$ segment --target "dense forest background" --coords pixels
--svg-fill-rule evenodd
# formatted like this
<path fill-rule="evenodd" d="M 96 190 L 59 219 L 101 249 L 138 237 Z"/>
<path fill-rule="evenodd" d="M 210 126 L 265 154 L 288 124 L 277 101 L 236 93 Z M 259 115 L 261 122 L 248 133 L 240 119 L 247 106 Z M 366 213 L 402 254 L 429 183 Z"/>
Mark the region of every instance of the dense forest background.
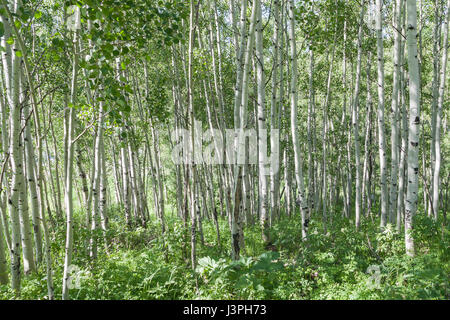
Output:
<path fill-rule="evenodd" d="M 78 0 L 0 0 L 0 299 L 445 299 L 449 299 L 450 245 L 448 220 L 450 171 L 448 34 L 450 0 L 187 0 Z"/>

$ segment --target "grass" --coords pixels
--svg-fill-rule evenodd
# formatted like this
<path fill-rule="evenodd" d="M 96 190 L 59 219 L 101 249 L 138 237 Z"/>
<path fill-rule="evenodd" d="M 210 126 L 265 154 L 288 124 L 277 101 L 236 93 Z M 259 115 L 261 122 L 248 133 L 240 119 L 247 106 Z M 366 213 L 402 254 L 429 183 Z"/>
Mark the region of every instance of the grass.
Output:
<path fill-rule="evenodd" d="M 107 234 L 111 244 L 108 250 L 101 248 L 97 261 L 91 261 L 86 251 L 86 232 L 80 228 L 83 215 L 78 211 L 76 215 L 78 228 L 75 232 L 73 264 L 78 272 L 74 277 L 77 288 L 72 289 L 70 299 L 448 299 L 450 267 L 449 258 L 449 229 L 440 222 L 435 222 L 422 215 L 416 216 L 414 235 L 417 254 L 413 259 L 404 255 L 404 234 L 396 232 L 390 224 L 383 233 L 379 232 L 372 221 L 363 221 L 360 232 L 356 232 L 352 222 L 334 213 L 333 224 L 328 226 L 328 233 L 324 235 L 321 219 L 312 219 L 309 230 L 309 239 L 307 243 L 301 241 L 300 221 L 298 217 L 285 218 L 275 222 L 271 229 L 273 246 L 271 251 L 266 251 L 262 242 L 260 228 L 256 225 L 245 227 L 245 248 L 239 261 L 230 261 L 230 233 L 226 219 L 220 219 L 221 244 L 218 246 L 214 223 L 203 220 L 205 246 L 197 243 L 197 269 L 193 272 L 189 259 L 189 239 L 181 221 L 169 213 L 167 219 L 168 229 L 163 238 L 158 224 L 154 219 L 146 229 L 127 230 L 119 208 L 110 212 L 110 229 Z M 52 251 L 56 299 L 61 298 L 61 290 L 64 255 L 64 226 L 60 225 L 53 230 Z M 41 265 L 37 273 L 24 278 L 22 284 L 21 299 L 46 299 L 47 291 L 44 265 Z M 4 285 L 0 290 L 0 299 L 15 299 L 14 293 Z M 186 239 L 187 253 L 183 254 Z"/>

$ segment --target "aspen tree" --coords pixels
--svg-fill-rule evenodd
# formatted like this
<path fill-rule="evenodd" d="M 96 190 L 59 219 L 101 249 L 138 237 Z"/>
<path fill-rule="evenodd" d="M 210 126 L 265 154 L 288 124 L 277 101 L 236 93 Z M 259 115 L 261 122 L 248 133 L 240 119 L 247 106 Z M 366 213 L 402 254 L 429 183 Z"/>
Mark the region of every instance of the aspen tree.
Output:
<path fill-rule="evenodd" d="M 70 91 L 69 115 L 67 119 L 67 160 L 65 166 L 65 198 L 64 198 L 66 213 L 66 237 L 65 254 L 62 295 L 62 299 L 65 300 L 69 299 L 69 293 L 70 269 L 72 261 L 73 247 L 73 234 L 74 230 L 73 211 L 73 174 L 74 142 L 75 110 L 75 106 L 77 102 L 77 87 L 79 54 L 78 45 L 79 30 L 77 28 L 73 33 L 72 50 L 73 64 Z"/>
<path fill-rule="evenodd" d="M 265 171 L 265 164 L 267 149 L 262 148 L 262 146 L 267 144 L 267 136 L 262 132 L 266 130 L 265 98 L 265 84 L 264 67 L 263 44 L 262 15 L 261 4 L 259 0 L 255 0 L 255 4 L 257 12 L 256 33 L 256 58 L 257 80 L 257 97 L 258 133 L 258 145 L 259 149 L 258 152 L 259 174 L 259 191 L 260 199 L 259 206 L 263 240 L 266 244 L 270 242 L 270 237 L 268 225 L 268 213 L 267 181 Z"/>
<path fill-rule="evenodd" d="M 240 54 L 243 62 L 241 79 L 237 78 L 237 90 L 235 97 L 235 127 L 243 133 L 247 126 L 248 87 L 249 85 L 249 70 L 251 54 L 252 54 L 255 37 L 255 31 L 257 16 L 257 0 L 256 0 L 253 5 L 249 30 L 246 45 L 241 38 Z M 236 163 L 234 181 L 235 185 L 233 193 L 234 201 L 231 219 L 232 247 L 232 256 L 233 260 L 239 259 L 240 251 L 240 244 L 242 243 L 240 226 L 241 222 L 241 213 L 243 206 L 243 184 L 244 180 L 243 173 L 243 165 L 237 164 L 238 158 L 242 154 L 246 155 L 245 148 L 245 138 L 240 139 L 238 133 L 235 138 L 235 157 Z M 245 12 L 242 12 L 241 19 L 241 23 L 245 24 Z M 240 37 L 246 37 L 243 33 Z"/>
<path fill-rule="evenodd" d="M 389 219 L 391 223 L 394 223 L 397 210 L 397 195 L 398 197 L 397 189 L 399 158 L 398 135 L 399 109 L 398 107 L 399 103 L 400 65 L 400 51 L 401 41 L 400 36 L 401 0 L 396 0 L 394 16 L 394 33 L 394 57 L 393 88 L 391 110 L 391 177 L 389 201 Z"/>
<path fill-rule="evenodd" d="M 4 167 L 7 165 L 9 156 L 7 151 L 8 145 L 8 136 L 9 134 L 6 122 L 6 119 L 8 115 L 6 104 L 3 96 L 0 96 L 0 104 L 1 146 L 0 150 L 2 167 L 0 174 L 1 174 L 0 183 L 0 253 L 0 285 L 7 285 L 9 280 L 8 277 L 8 264 L 5 252 L 5 248 L 9 250 L 10 244 L 7 239 L 7 235 L 9 234 L 8 229 L 4 225 L 4 221 L 6 221 L 6 198 L 4 195 L 3 176 L 4 178 Z"/>
<path fill-rule="evenodd" d="M 377 77 L 378 89 L 378 132 L 379 146 L 380 168 L 381 199 L 381 216 L 380 227 L 384 228 L 387 222 L 388 206 L 388 199 L 386 175 L 386 146 L 384 116 L 384 64 L 383 45 L 382 22 L 382 0 L 376 0 L 376 27 L 377 41 L 378 79 Z"/>
<path fill-rule="evenodd" d="M 275 134 L 272 134 L 272 129 L 279 130 L 280 124 L 279 117 L 280 119 L 280 105 L 277 96 L 277 91 L 279 75 L 279 71 L 282 67 L 281 56 L 279 50 L 281 31 L 280 0 L 274 0 L 274 9 L 275 29 L 272 42 L 273 42 L 274 53 L 273 58 L 272 84 L 271 107 L 271 119 L 270 124 L 271 132 L 270 136 L 271 156 L 275 153 L 280 141 L 275 140 Z M 279 216 L 280 180 L 280 176 L 279 172 L 280 168 L 275 172 L 273 167 L 271 167 L 270 191 L 271 197 L 270 196 L 271 204 L 271 211 L 270 216 L 271 220 Z M 278 157 L 277 161 L 279 162 L 280 158 Z M 279 95 L 281 97 L 281 89 Z"/>
<path fill-rule="evenodd" d="M 364 149 L 365 147 L 364 156 L 364 161 L 362 175 L 362 203 L 364 215 L 366 218 L 370 213 L 370 199 L 371 195 L 370 186 L 369 168 L 370 156 L 370 151 L 372 123 L 372 93 L 371 89 L 372 86 L 370 74 L 371 72 L 371 61 L 372 57 L 370 51 L 367 58 L 368 63 L 367 64 L 366 78 L 367 86 L 366 111 L 366 127 L 365 140 Z"/>
<path fill-rule="evenodd" d="M 363 28 L 363 22 L 365 7 L 363 2 L 360 13 L 358 37 L 358 50 L 357 57 L 356 76 L 353 100 L 353 104 L 352 117 L 354 133 L 355 145 L 355 159 L 356 181 L 356 188 L 355 211 L 355 222 L 356 228 L 358 231 L 360 226 L 361 208 L 361 179 L 360 156 L 359 133 L 359 96 L 361 77 L 362 44 Z"/>
<path fill-rule="evenodd" d="M 153 127 L 153 123 L 151 120 L 151 129 L 153 140 L 154 151 L 156 164 L 155 169 L 156 167 L 156 174 L 159 198 L 159 205 L 158 203 L 159 211 L 159 217 L 161 224 L 163 236 L 165 233 L 166 227 L 164 211 L 164 205 L 163 182 L 163 178 L 161 172 L 161 165 L 158 146 L 159 142 L 157 138 L 158 134 L 157 130 Z"/>
<path fill-rule="evenodd" d="M 411 233 L 413 226 L 413 218 L 417 211 L 418 185 L 418 176 L 419 172 L 418 163 L 418 157 L 420 130 L 420 89 L 419 66 L 417 47 L 417 14 L 416 1 L 412 0 L 406 0 L 407 16 L 407 34 L 408 56 L 409 80 L 409 122 L 408 141 L 407 178 L 408 182 L 407 189 L 407 196 L 405 202 L 405 245 L 407 255 L 414 256 L 414 240 Z"/>
<path fill-rule="evenodd" d="M 108 228 L 109 221 L 107 211 L 107 189 L 108 183 L 106 167 L 106 159 L 104 143 L 104 138 L 102 138 L 100 142 L 100 149 L 101 167 L 100 186 L 99 213 L 100 218 L 101 228 L 103 232 L 103 236 L 105 237 L 106 247 L 108 248 L 109 244 L 109 240 L 107 238 L 106 232 Z M 103 104 L 100 108 L 103 109 Z"/>
<path fill-rule="evenodd" d="M 19 198 L 21 239 L 22 248 L 23 264 L 24 274 L 28 275 L 36 269 L 34 258 L 33 250 L 32 237 L 33 239 L 32 232 L 30 226 L 29 211 L 27 187 L 27 180 L 26 182 L 27 172 L 26 163 L 24 157 L 25 144 L 26 142 L 23 132 L 21 129 L 20 137 L 21 159 L 22 163 L 23 177 L 23 184 L 19 190 L 20 191 Z M 22 76 L 20 79 L 20 104 L 24 103 L 25 101 L 23 93 L 24 92 L 22 84 Z M 24 111 L 27 110 L 20 108 Z M 25 121 L 22 122 L 25 124 Z"/>
<path fill-rule="evenodd" d="M 435 22 L 433 32 L 433 69 L 432 92 L 431 117 L 431 136 L 432 140 L 430 144 L 430 166 L 432 177 L 434 177 L 435 164 L 436 158 L 436 134 L 437 108 L 439 92 L 439 65 L 440 67 L 439 55 L 441 32 L 441 21 L 439 13 L 439 0 L 434 1 L 434 18 Z M 432 212 L 431 206 L 429 205 L 428 216 L 431 216 Z M 431 183 L 431 193 L 434 194 L 433 188 L 435 184 Z"/>
<path fill-rule="evenodd" d="M 35 164 L 34 157 L 35 154 L 29 125 L 25 125 L 25 151 L 26 163 L 27 171 L 26 169 L 28 185 L 31 199 L 31 205 L 32 217 L 34 240 L 35 247 L 36 253 L 36 262 L 39 263 L 42 261 L 42 238 L 41 225 L 39 215 L 39 205 L 38 192 L 36 184 Z M 25 108 L 25 114 L 29 113 L 28 112 L 28 108 Z"/>
<path fill-rule="evenodd" d="M 36 98 L 36 94 L 27 53 L 27 49 L 15 23 L 14 24 L 14 19 L 5 1 L 2 2 L 9 19 L 12 23 L 13 30 L 23 57 L 23 64 L 30 91 L 31 102 L 33 109 L 34 122 L 36 133 L 36 141 L 38 153 L 37 174 L 37 184 L 39 195 L 38 203 L 40 203 L 39 212 L 40 210 L 40 220 L 41 220 L 44 233 L 46 258 L 46 266 L 48 295 L 48 299 L 51 300 L 54 298 L 52 272 L 52 262 L 50 248 L 50 243 L 49 234 L 46 221 L 43 198 L 44 198 L 45 181 L 42 177 L 43 173 L 42 163 L 43 155 L 42 157 L 41 136 L 41 129 L 39 120 L 38 105 Z M 44 189 L 42 186 L 44 183 Z"/>
<path fill-rule="evenodd" d="M 405 90 L 406 86 L 405 75 L 405 69 L 403 65 L 405 59 L 404 55 L 405 41 L 401 41 L 401 49 L 400 74 L 399 99 L 401 107 L 401 147 L 400 151 L 399 174 L 398 200 L 397 207 L 397 216 L 396 227 L 397 231 L 401 231 L 402 222 L 402 218 L 404 214 L 405 178 L 405 168 L 407 155 L 408 143 L 408 117 L 405 98 Z M 402 16 L 401 18 L 402 34 L 405 34 L 405 18 L 406 14 L 405 5 L 405 1 L 402 1 Z"/>
<path fill-rule="evenodd" d="M 24 190 L 24 181 L 22 155 L 23 153 L 23 145 L 21 142 L 21 111 L 19 95 L 20 93 L 20 63 L 21 59 L 16 53 L 19 49 L 16 42 L 12 47 L 10 58 L 12 62 L 10 62 L 11 68 L 7 71 L 11 70 L 9 75 L 4 77 L 10 79 L 10 91 L 9 95 L 10 113 L 10 157 L 12 176 L 10 193 L 8 199 L 8 205 L 11 224 L 11 245 L 10 249 L 11 277 L 12 287 L 18 295 L 20 292 L 21 272 L 20 267 L 20 244 L 21 240 L 20 217 L 24 199 L 20 199 L 21 190 Z M 7 4 L 3 1 L 3 5 L 6 10 L 9 10 Z M 15 10 L 17 7 L 17 0 L 13 4 Z M 5 17 L 2 21 L 6 22 Z M 11 19 L 9 22 L 13 22 Z"/>
<path fill-rule="evenodd" d="M 291 111 L 291 130 L 294 153 L 295 175 L 297 186 L 297 190 L 298 194 L 296 202 L 300 209 L 302 225 L 302 239 L 306 241 L 307 237 L 308 222 L 306 219 L 306 212 L 308 209 L 308 204 L 306 200 L 305 194 L 303 177 L 302 160 L 300 152 L 300 142 L 298 134 L 297 121 L 297 105 L 298 101 L 297 84 L 297 75 L 298 71 L 297 64 L 297 55 L 295 31 L 295 16 L 294 12 L 295 8 L 295 0 L 290 0 L 288 4 L 289 10 L 289 17 L 290 23 L 289 27 L 290 55 L 292 69 L 291 72 L 290 95 Z"/>
<path fill-rule="evenodd" d="M 439 213 L 439 208 L 440 204 L 439 199 L 440 174 L 442 154 L 441 153 L 441 122 L 443 111 L 446 77 L 446 69 L 448 61 L 448 45 L 450 13 L 450 0 L 447 0 L 447 10 L 442 26 L 444 33 L 442 57 L 442 60 L 440 68 L 440 78 L 437 107 L 436 118 L 436 125 L 434 141 L 435 143 L 435 165 L 433 179 L 433 195 L 432 208 L 434 212 L 434 219 L 437 220 Z"/>
<path fill-rule="evenodd" d="M 3 224 L 0 219 L 0 285 L 7 285 L 8 281 L 7 262 L 5 252 L 4 231 Z M 0 209 L 0 210 L 4 210 L 2 209 Z"/>
<path fill-rule="evenodd" d="M 97 133 L 95 141 L 94 160 L 94 176 L 92 190 L 93 194 L 92 199 L 92 208 L 91 206 L 92 214 L 91 218 L 90 251 L 90 256 L 93 260 L 97 258 L 97 238 L 96 231 L 98 230 L 99 212 L 100 184 L 102 163 L 101 154 L 101 148 L 103 137 L 103 102 L 100 102 L 99 107 L 98 113 L 97 128 Z"/>
<path fill-rule="evenodd" d="M 314 103 L 315 105 L 314 96 L 314 53 L 312 45 L 310 48 L 309 79 L 309 93 L 308 116 L 307 124 L 308 130 L 308 184 L 308 193 L 309 213 L 309 217 L 311 216 L 316 204 L 314 200 L 315 192 L 314 162 L 313 145 L 312 138 L 313 132 Z"/>
<path fill-rule="evenodd" d="M 192 77 L 193 69 L 193 57 L 195 29 L 196 27 L 194 21 L 194 4 L 195 0 L 190 0 L 190 7 L 189 30 L 188 66 L 188 77 L 187 81 L 188 97 L 189 104 L 188 109 L 191 128 L 191 140 L 190 138 L 191 151 L 190 168 L 192 176 L 191 182 L 189 190 L 190 194 L 190 205 L 191 227 L 191 265 L 193 270 L 195 270 L 196 264 L 196 240 L 197 204 L 195 196 L 196 192 L 195 192 L 197 177 L 195 158 L 195 116 L 193 100 L 193 81 Z"/>
<path fill-rule="evenodd" d="M 336 31 L 335 33 L 332 50 L 327 79 L 327 86 L 324 104 L 323 107 L 323 127 L 322 136 L 323 140 L 322 153 L 322 190 L 325 194 L 327 190 L 327 182 L 328 174 L 326 169 L 327 165 L 326 161 L 327 157 L 328 127 L 329 125 L 328 112 L 331 88 L 331 81 L 335 55 L 336 35 Z M 324 233 L 327 234 L 327 203 L 325 195 L 322 200 L 322 214 Z M 330 55 L 328 51 L 327 56 Z"/>
<path fill-rule="evenodd" d="M 344 193 L 344 203 L 345 215 L 348 219 L 350 217 L 351 195 L 351 155 L 350 150 L 351 138 L 350 131 L 349 129 L 347 135 L 346 152 L 346 182 L 343 187 Z M 343 108 L 342 123 L 350 128 L 348 125 L 347 114 L 347 61 L 346 57 L 347 27 L 347 21 L 345 18 L 344 23 L 343 46 L 342 78 L 343 90 L 343 98 L 342 96 L 343 104 Z"/>

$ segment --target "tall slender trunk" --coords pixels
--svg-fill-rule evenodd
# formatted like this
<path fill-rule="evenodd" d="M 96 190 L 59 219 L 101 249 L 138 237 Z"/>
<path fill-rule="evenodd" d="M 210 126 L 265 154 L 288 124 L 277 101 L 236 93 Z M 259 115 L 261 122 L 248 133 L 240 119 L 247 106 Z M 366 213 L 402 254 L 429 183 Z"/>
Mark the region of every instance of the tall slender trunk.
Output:
<path fill-rule="evenodd" d="M 313 128 L 314 108 L 315 103 L 314 98 L 314 86 L 313 82 L 314 78 L 314 52 L 312 46 L 310 49 L 309 80 L 309 93 L 308 116 L 307 124 L 308 130 L 308 192 L 309 218 L 312 214 L 315 206 L 316 205 L 314 200 L 315 192 L 315 178 L 314 174 L 315 160 L 313 150 Z"/>
<path fill-rule="evenodd" d="M 400 53 L 401 41 L 400 36 L 401 0 L 396 0 L 394 18 L 394 28 L 396 29 L 394 32 L 394 60 L 393 87 L 391 110 L 391 180 L 390 185 L 389 208 L 389 221 L 394 224 L 397 210 L 397 188 L 399 160 L 398 135 L 399 109 L 399 93 L 398 95 L 400 80 Z"/>
<path fill-rule="evenodd" d="M 66 223 L 66 235 L 65 254 L 64 267 L 62 299 L 65 300 L 69 299 L 70 276 L 73 250 L 73 234 L 74 230 L 73 211 L 73 172 L 74 144 L 75 106 L 77 102 L 77 82 L 79 54 L 78 45 L 79 30 L 74 31 L 72 47 L 73 64 L 70 94 L 70 98 L 69 113 L 67 127 L 67 161 L 65 165 L 66 170 L 65 179 L 65 195 Z"/>
<path fill-rule="evenodd" d="M 249 75 L 250 60 L 253 49 L 257 16 L 257 0 L 256 0 L 253 5 L 247 43 L 243 42 L 247 38 L 246 34 L 241 34 L 241 43 L 240 54 L 243 64 L 241 68 L 241 79 L 238 73 L 236 88 L 238 89 L 235 98 L 234 114 L 235 116 L 235 127 L 242 131 L 246 129 L 247 124 L 248 89 L 250 80 Z M 239 259 L 240 251 L 240 245 L 243 241 L 240 228 L 244 197 L 243 186 L 244 179 L 243 176 L 245 171 L 242 164 L 238 164 L 239 155 L 245 155 L 245 138 L 240 139 L 240 134 L 235 134 L 235 145 L 236 149 L 235 160 L 236 160 L 234 178 L 235 185 L 234 190 L 234 201 L 233 210 L 231 218 L 232 248 L 232 259 L 235 260 Z M 241 23 L 245 25 L 245 10 L 241 16 Z M 241 29 L 246 29 L 241 26 Z"/>
<path fill-rule="evenodd" d="M 279 53 L 279 40 L 281 32 L 280 0 L 274 0 L 274 6 L 275 28 L 273 39 L 274 54 L 273 59 L 274 64 L 272 74 L 272 87 L 271 110 L 271 133 L 270 137 L 271 153 L 272 158 L 277 151 L 276 149 L 279 145 L 279 141 L 275 140 L 275 134 L 272 133 L 272 130 L 279 130 L 280 124 L 279 117 L 280 119 L 280 105 L 277 96 L 277 89 L 279 76 L 278 72 L 282 67 L 281 55 Z M 270 189 L 271 211 L 270 216 L 271 220 L 279 216 L 280 181 L 279 166 L 276 168 L 271 167 L 271 180 Z M 279 164 L 279 155 L 277 161 Z M 281 96 L 281 91 L 279 95 Z"/>
<path fill-rule="evenodd" d="M 405 182 L 405 168 L 407 155 L 408 143 L 408 115 L 406 106 L 405 95 L 406 82 L 405 79 L 405 69 L 403 65 L 405 59 L 404 54 L 405 42 L 401 40 L 401 59 L 400 63 L 401 67 L 400 72 L 400 82 L 399 99 L 401 107 L 401 147 L 400 152 L 399 175 L 398 200 L 397 209 L 397 216 L 396 229 L 401 232 L 402 220 L 404 213 Z M 402 15 L 401 20 L 402 32 L 404 35 L 405 27 L 405 22 L 406 11 L 404 10 L 406 2 L 402 1 Z"/>
<path fill-rule="evenodd" d="M 10 250 L 11 256 L 10 260 L 11 264 L 11 281 L 13 290 L 18 294 L 20 293 L 21 269 L 20 260 L 20 244 L 21 240 L 20 217 L 24 199 L 20 199 L 21 190 L 24 190 L 24 181 L 22 156 L 23 152 L 23 146 L 21 142 L 21 109 L 19 97 L 20 91 L 20 63 L 21 59 L 16 54 L 12 54 L 11 70 L 10 79 L 10 97 L 9 101 L 10 107 L 10 147 L 12 179 L 10 192 L 8 200 L 8 204 L 11 223 L 11 246 Z M 14 43 L 12 50 L 14 53 L 20 48 Z M 4 17 L 2 21 L 7 21 Z"/>
<path fill-rule="evenodd" d="M 195 158 L 195 113 L 194 108 L 193 85 L 193 58 L 194 44 L 195 28 L 196 28 L 194 20 L 195 10 L 194 12 L 195 6 L 194 4 L 195 0 L 191 0 L 190 3 L 189 36 L 188 61 L 188 75 L 187 84 L 189 105 L 188 110 L 191 128 L 191 142 L 191 161 L 189 169 L 191 169 L 192 176 L 190 188 L 190 197 L 191 233 L 191 265 L 193 270 L 195 270 L 196 264 L 196 235 L 197 209 L 196 192 L 195 192 L 197 177 Z"/>
<path fill-rule="evenodd" d="M 355 144 L 355 160 L 356 182 L 355 212 L 355 222 L 356 228 L 358 231 L 360 226 L 361 206 L 361 179 L 360 156 L 359 131 L 359 98 L 361 71 L 362 49 L 363 25 L 363 21 L 365 9 L 364 1 L 362 7 L 361 5 L 360 22 L 358 36 L 358 47 L 357 60 L 356 73 L 355 88 L 353 100 L 353 107 L 352 114 Z"/>
<path fill-rule="evenodd" d="M 370 199 L 371 195 L 370 186 L 370 178 L 369 173 L 371 141 L 372 121 L 372 86 L 370 74 L 371 70 L 371 61 L 372 57 L 370 51 L 367 60 L 367 70 L 366 74 L 367 80 L 367 88 L 366 111 L 366 126 L 365 143 L 364 160 L 362 176 L 362 197 L 363 195 L 362 203 L 364 216 L 367 217 L 370 213 Z"/>
<path fill-rule="evenodd" d="M 103 102 L 100 102 L 98 113 L 97 130 L 97 135 L 95 140 L 94 161 L 94 173 L 92 191 L 93 195 L 92 196 L 91 218 L 90 249 L 90 256 L 93 260 L 97 258 L 97 240 L 98 236 L 95 232 L 98 230 L 99 214 L 100 185 L 101 173 L 102 156 L 101 148 L 103 137 Z"/>
<path fill-rule="evenodd" d="M 408 56 L 409 78 L 409 102 L 410 106 L 409 113 L 409 137 L 408 158 L 407 162 L 408 166 L 407 175 L 408 182 L 407 191 L 407 197 L 405 203 L 405 245 L 407 255 L 414 256 L 414 240 L 412 236 L 413 221 L 412 220 L 417 210 L 419 164 L 418 163 L 419 140 L 420 134 L 420 88 L 419 65 L 417 49 L 417 9 L 415 0 L 407 0 L 407 34 Z"/>
<path fill-rule="evenodd" d="M 258 153 L 259 175 L 259 190 L 260 200 L 259 204 L 261 225 L 262 227 L 262 236 L 264 243 L 270 243 L 269 225 L 267 189 L 267 177 L 265 171 L 267 148 L 262 148 L 263 145 L 267 145 L 266 123 L 265 96 L 264 56 L 263 55 L 263 29 L 261 4 L 259 0 L 255 0 L 254 4 L 257 8 L 256 44 L 256 58 L 257 80 L 257 97 L 258 133 Z"/>
<path fill-rule="evenodd" d="M 300 209 L 302 225 L 302 239 L 306 241 L 307 237 L 308 222 L 306 218 L 306 214 L 308 209 L 308 204 L 306 200 L 303 177 L 302 158 L 300 152 L 300 143 L 297 125 L 297 106 L 298 102 L 297 83 L 297 75 L 298 71 L 297 64 L 297 55 L 295 31 L 295 25 L 296 21 L 294 12 L 295 8 L 295 0 L 290 0 L 288 4 L 290 25 L 289 24 L 290 56 L 292 69 L 291 72 L 291 93 L 290 97 L 291 109 L 291 130 L 294 153 L 295 175 L 297 186 L 298 197 L 297 197 L 296 202 Z"/>
<path fill-rule="evenodd" d="M 383 46 L 382 23 L 382 18 L 381 14 L 382 8 L 382 0 L 376 0 L 376 21 L 377 43 L 378 74 L 378 127 L 379 148 L 380 166 L 381 201 L 381 216 L 380 227 L 384 228 L 387 222 L 388 206 L 388 198 L 386 176 L 386 146 L 384 116 L 384 63 Z"/>
<path fill-rule="evenodd" d="M 431 117 L 431 136 L 432 140 L 430 144 L 430 167 L 432 176 L 434 177 L 435 164 L 436 158 L 436 140 L 435 142 L 436 134 L 437 108 L 439 93 L 439 63 L 440 65 L 439 57 L 441 24 L 439 10 L 440 5 L 438 0 L 434 0 L 434 17 L 435 23 L 433 33 L 433 69 L 432 92 Z M 429 216 L 433 215 L 432 214 L 431 206 L 429 206 L 428 215 Z M 434 193 L 433 187 L 433 183 L 431 183 L 431 192 Z"/>
<path fill-rule="evenodd" d="M 435 159 L 436 159 L 433 178 L 433 197 L 432 208 L 434 212 L 434 219 L 437 220 L 439 213 L 439 190 L 441 162 L 442 155 L 441 154 L 441 121 L 443 110 L 444 99 L 445 91 L 446 73 L 448 50 L 448 40 L 450 13 L 450 0 L 447 0 L 447 11 L 443 26 L 442 26 L 444 33 L 442 59 L 440 73 L 440 80 L 438 98 L 436 118 L 436 125 L 435 136 L 433 140 L 435 141 Z"/>

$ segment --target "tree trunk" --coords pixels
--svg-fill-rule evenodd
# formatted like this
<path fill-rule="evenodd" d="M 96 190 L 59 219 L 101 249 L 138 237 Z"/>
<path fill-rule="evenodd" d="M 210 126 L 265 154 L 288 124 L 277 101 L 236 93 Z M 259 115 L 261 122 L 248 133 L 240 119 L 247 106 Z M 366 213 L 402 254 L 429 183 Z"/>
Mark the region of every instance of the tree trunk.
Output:
<path fill-rule="evenodd" d="M 388 208 L 387 204 L 388 202 L 388 198 L 386 176 L 386 146 L 384 118 L 384 62 L 383 49 L 382 26 L 382 19 L 381 15 L 382 7 L 382 0 L 377 0 L 376 3 L 377 8 L 376 21 L 377 43 L 378 74 L 378 130 L 379 146 L 380 168 L 381 198 L 381 217 L 380 226 L 382 229 L 386 226 L 387 220 Z"/>
<path fill-rule="evenodd" d="M 407 0 L 407 33 L 408 55 L 409 79 L 409 103 L 410 107 L 409 112 L 409 142 L 407 166 L 408 164 L 407 175 L 408 182 L 407 191 L 407 196 L 405 204 L 405 245 L 407 255 L 414 256 L 414 240 L 411 233 L 413 228 L 413 218 L 416 213 L 417 209 L 419 164 L 418 163 L 419 139 L 420 135 L 420 89 L 419 66 L 417 48 L 417 14 L 416 1 L 412 0 Z"/>
<path fill-rule="evenodd" d="M 291 64 L 292 68 L 291 73 L 291 93 L 290 97 L 291 101 L 291 125 L 292 139 L 294 151 L 295 176 L 297 184 L 297 188 L 298 196 L 295 203 L 300 207 L 302 226 L 302 239 L 306 241 L 307 237 L 308 222 L 306 219 L 306 213 L 308 209 L 308 204 L 306 200 L 305 194 L 303 177 L 302 160 L 300 152 L 300 142 L 297 127 L 297 105 L 298 101 L 297 86 L 297 75 L 298 71 L 297 64 L 297 55 L 295 31 L 295 16 L 294 12 L 295 8 L 295 0 L 290 0 L 288 4 L 289 8 L 289 16 L 290 24 L 289 28 L 290 52 Z"/>

